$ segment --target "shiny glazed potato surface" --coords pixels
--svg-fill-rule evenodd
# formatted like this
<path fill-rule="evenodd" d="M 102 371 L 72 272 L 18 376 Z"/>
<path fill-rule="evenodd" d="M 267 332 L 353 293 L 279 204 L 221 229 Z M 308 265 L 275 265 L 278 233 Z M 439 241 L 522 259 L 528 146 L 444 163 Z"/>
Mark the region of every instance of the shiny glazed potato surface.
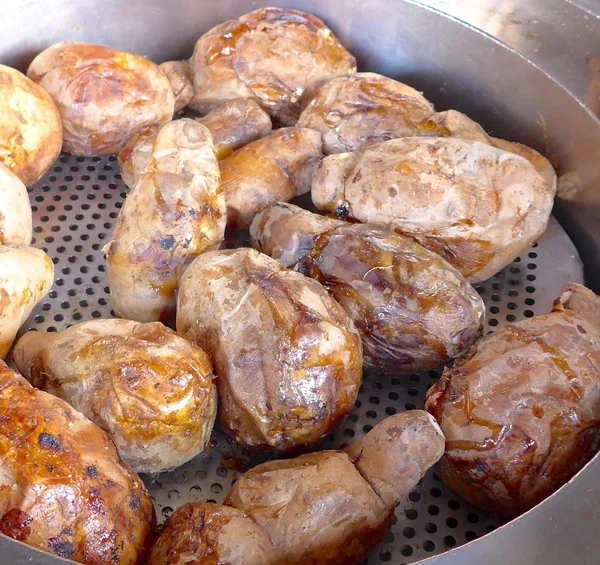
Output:
<path fill-rule="evenodd" d="M 140 56 L 115 50 L 104 46 L 77 42 L 64 42 L 52 46 L 41 52 L 30 65 L 27 76 L 49 93 L 59 110 L 64 130 L 63 150 L 74 155 L 90 156 L 118 153 L 130 137 L 139 129 L 152 124 L 164 124 L 172 119 L 175 100 L 169 81 L 157 65 Z"/>
<path fill-rule="evenodd" d="M 111 241 L 105 248 L 107 259 L 107 271 L 113 307 L 118 316 L 141 321 L 170 321 L 174 316 L 179 277 L 187 265 L 199 254 L 217 248 L 223 239 L 226 219 L 225 202 L 218 167 L 210 134 L 205 127 L 191 119 L 183 119 L 164 124 L 155 139 L 150 160 L 128 196 L 118 217 Z"/>
<path fill-rule="evenodd" d="M 213 109 L 225 101 L 237 98 L 249 98 L 259 103 L 279 125 L 293 125 L 303 109 L 320 86 L 336 76 L 356 72 L 356 62 L 353 56 L 346 51 L 322 21 L 310 14 L 296 10 L 281 8 L 263 8 L 216 26 L 198 40 L 190 64 L 196 94 L 189 106 L 194 110 L 203 114 Z"/>
<path fill-rule="evenodd" d="M 23 378 L 0 361 L 0 450 L 2 454 L 0 479 L 0 532 L 34 547 L 61 557 L 88 564 L 142 565 L 151 544 L 155 525 L 155 516 L 150 497 L 140 479 L 121 463 L 113 444 L 103 431 L 62 400 L 34 388 Z"/>
<path fill-rule="evenodd" d="M 62 127 L 59 112 L 51 98 L 45 90 L 18 71 L 0 64 L 0 161 L 28 187 L 38 181 L 52 165 L 60 153 L 62 144 Z"/>
<path fill-rule="evenodd" d="M 119 319 L 87 321 L 58 333 L 27 332 L 16 344 L 13 355 L 17 368 L 36 387 L 62 398 L 107 432 L 115 444 L 121 458 L 137 472 L 154 473 L 170 470 L 183 464 L 201 452 L 209 441 L 216 413 L 216 395 L 210 359 L 200 348 L 191 344 L 158 322 L 145 324 Z"/>
<path fill-rule="evenodd" d="M 428 392 L 426 407 L 437 419 L 447 439 L 446 452 L 437 470 L 442 479 L 460 495 L 484 509 L 508 516 L 520 513 L 540 502 L 574 475 L 594 454 L 600 441 L 600 298 L 581 285 L 570 285 L 552 312 L 510 325 L 480 340 L 468 356 L 451 369 L 446 369 L 442 377 Z"/>
<path fill-rule="evenodd" d="M 362 337 L 365 363 L 379 370 L 404 373 L 432 369 L 464 354 L 481 335 L 484 315 L 483 300 L 458 272 L 438 255 L 389 229 L 359 224 L 351 224 L 317 215 L 289 204 L 278 203 L 261 212 L 252 224 L 251 233 L 254 245 L 307 275 L 321 283 L 352 318 Z"/>
<path fill-rule="evenodd" d="M 177 313 L 177 332 L 209 352 L 217 378 L 221 418 L 236 440 L 244 444 L 264 449 L 290 451 L 306 448 L 317 443 L 352 409 L 362 379 L 362 349 L 357 331 L 345 312 L 317 282 L 281 267 L 276 261 L 250 248 L 204 253 L 196 259 L 183 274 L 179 289 Z"/>

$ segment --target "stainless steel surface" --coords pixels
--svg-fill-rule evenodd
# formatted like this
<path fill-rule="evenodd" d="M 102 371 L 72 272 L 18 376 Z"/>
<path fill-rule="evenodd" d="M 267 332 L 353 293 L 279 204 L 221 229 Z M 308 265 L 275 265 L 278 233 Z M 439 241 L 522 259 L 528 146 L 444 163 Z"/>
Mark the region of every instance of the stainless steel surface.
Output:
<path fill-rule="evenodd" d="M 577 244 L 586 268 L 587 282 L 600 290 L 600 190 L 600 124 L 589 111 L 549 76 L 514 51 L 471 28 L 410 2 L 389 0 L 320 2 L 316 0 L 267 2 L 188 0 L 101 0 L 94 2 L 67 0 L 16 0 L 5 6 L 0 25 L 0 62 L 26 64 L 37 52 L 55 41 L 74 39 L 99 42 L 145 54 L 158 61 L 189 54 L 196 38 L 212 25 L 265 4 L 295 6 L 323 17 L 358 57 L 360 67 L 396 77 L 422 89 L 439 109 L 454 107 L 481 121 L 493 134 L 521 141 L 545 151 L 578 190 L 573 202 L 557 211 Z M 51 173 L 33 189 L 36 245 L 46 247 L 56 260 L 57 280 L 51 295 L 34 314 L 29 325 L 48 330 L 109 313 L 109 297 L 101 251 L 125 194 L 114 158 L 84 160 L 63 156 Z M 600 552 L 600 460 L 598 456 L 577 478 L 531 512 L 479 540 L 432 559 L 431 564 L 554 565 L 597 563 Z M 438 553 L 454 543 L 459 545 L 497 524 L 490 516 L 474 511 L 456 499 L 430 474 L 398 515 L 398 519 L 386 541 L 369 557 L 369 563 L 389 562 L 399 565 Z M 479 286 L 490 310 L 490 330 L 506 322 L 506 317 L 546 311 L 568 278 L 581 280 L 581 266 L 568 238 L 555 222 L 538 247 L 523 256 L 500 275 Z M 245 454 L 236 452 L 222 435 L 216 434 L 214 448 L 180 470 L 149 482 L 160 518 L 188 498 L 220 500 L 239 468 L 248 465 Z M 364 428 L 393 411 L 422 405 L 424 392 L 437 376 L 428 374 L 391 379 L 368 374 L 356 413 L 329 438 L 327 446 L 337 446 L 364 433 Z M 0 537 L 0 563 L 58 563 L 63 561 Z M 222 451 L 235 451 L 231 457 L 222 457 Z"/>
<path fill-rule="evenodd" d="M 600 2 L 596 0 L 531 0 L 527 1 L 509 0 L 417 0 L 462 20 L 503 41 L 527 57 L 564 85 L 596 114 L 600 114 Z"/>

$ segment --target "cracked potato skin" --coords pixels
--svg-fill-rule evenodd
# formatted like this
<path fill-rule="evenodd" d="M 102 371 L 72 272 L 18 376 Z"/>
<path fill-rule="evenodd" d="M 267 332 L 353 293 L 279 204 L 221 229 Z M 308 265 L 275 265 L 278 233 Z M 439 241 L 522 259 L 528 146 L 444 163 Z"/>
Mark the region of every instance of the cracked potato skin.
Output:
<path fill-rule="evenodd" d="M 151 544 L 155 526 L 154 510 L 149 495 L 140 479 L 120 461 L 114 446 L 103 431 L 62 400 L 34 388 L 23 378 L 0 361 L 0 511 L 0 532 L 8 536 L 49 553 L 89 565 L 142 565 Z"/>
<path fill-rule="evenodd" d="M 238 442 L 265 450 L 293 451 L 315 445 L 352 409 L 362 380 L 362 348 L 357 331 L 345 312 L 317 282 L 280 266 L 276 261 L 252 249 L 242 248 L 202 254 L 183 273 L 178 296 L 177 331 L 209 353 L 213 361 L 219 398 L 221 419 Z"/>
<path fill-rule="evenodd" d="M 293 262 L 298 271 L 320 282 L 351 317 L 361 335 L 365 363 L 377 369 L 392 373 L 407 373 L 435 368 L 465 354 L 482 333 L 485 308 L 481 298 L 456 269 L 436 254 L 424 248 L 412 240 L 389 229 L 360 224 L 351 224 L 317 215 L 292 205 L 279 203 L 259 213 L 251 229 L 254 245 L 286 263 Z"/>
<path fill-rule="evenodd" d="M 128 139 L 139 129 L 154 124 L 163 124 L 171 120 L 174 110 L 175 98 L 168 79 L 154 63 L 138 55 L 114 50 L 106 46 L 76 42 L 63 42 L 51 46 L 40 53 L 29 66 L 27 76 L 42 87 L 53 99 L 61 116 L 63 128 L 63 151 L 74 155 L 85 156 L 118 154 Z"/>
<path fill-rule="evenodd" d="M 322 158 L 322 145 L 320 133 L 310 129 L 289 127 L 280 129 L 235 151 L 228 157 L 220 162 L 221 180 L 227 204 L 227 228 L 236 230 L 248 228 L 257 213 L 269 205 L 281 201 L 285 202 L 309 192 L 314 171 Z"/>
<path fill-rule="evenodd" d="M 269 113 L 277 125 L 293 125 L 318 88 L 336 76 L 356 72 L 356 62 L 353 56 L 347 52 L 321 20 L 310 14 L 296 10 L 281 8 L 262 8 L 214 27 L 200 38 L 196 44 L 190 64 L 196 94 L 189 105 L 195 111 L 205 114 L 226 101 L 236 98 L 249 98 L 260 104 L 263 109 Z"/>
<path fill-rule="evenodd" d="M 129 194 L 118 216 L 111 241 L 105 248 L 107 259 L 107 271 L 113 307 L 118 316 L 142 322 L 157 321 L 168 322 L 173 318 L 179 277 L 187 265 L 199 254 L 217 248 L 224 237 L 226 218 L 224 194 L 221 186 L 218 165 L 209 131 L 202 125 L 191 119 L 182 119 L 165 124 L 155 138 L 150 161 Z"/>
<path fill-rule="evenodd" d="M 530 162 L 522 157 L 479 142 L 445 137 L 431 138 L 412 137 L 388 141 L 351 153 L 343 153 L 325 157 L 312 180 L 312 201 L 321 212 L 346 219 L 392 228 L 415 239 L 420 244 L 444 257 L 471 283 L 481 282 L 498 272 L 536 240 L 545 231 L 552 207 L 555 193 Z"/>
<path fill-rule="evenodd" d="M 580 285 L 570 285 L 551 313 L 511 324 L 479 341 L 468 356 L 451 369 L 446 369 L 441 378 L 427 393 L 426 408 L 438 421 L 446 437 L 446 451 L 436 470 L 442 480 L 458 494 L 481 508 L 509 517 L 522 513 L 540 502 L 572 477 L 595 453 L 600 440 L 600 331 L 599 326 L 600 298 Z"/>
<path fill-rule="evenodd" d="M 158 322 L 145 324 L 121 319 L 107 319 L 80 323 L 61 332 L 27 332 L 16 344 L 13 355 L 17 368 L 35 387 L 62 398 L 105 431 L 115 444 L 121 458 L 137 473 L 157 473 L 173 469 L 185 463 L 201 452 L 209 441 L 216 413 L 217 402 L 211 362 L 206 353 Z"/>
<path fill-rule="evenodd" d="M 147 565 L 180 565 L 196 563 L 200 564 L 271 565 L 281 562 L 275 558 L 272 544 L 265 532 L 244 512 L 233 507 L 208 503 L 194 503 L 182 506 L 169 518 L 152 549 Z"/>
<path fill-rule="evenodd" d="M 63 140 L 62 125 L 58 109 L 47 92 L 37 84 L 15 69 L 0 64 L 0 161 L 27 186 L 31 186 L 45 174 L 59 156 Z"/>
<path fill-rule="evenodd" d="M 297 126 L 318 130 L 323 136 L 323 151 L 325 155 L 354 151 L 364 146 L 411 135 L 414 127 L 433 113 L 434 109 L 430 102 L 419 92 L 409 86 L 379 74 L 362 72 L 334 78 L 319 89 L 313 99 L 300 115 Z"/>

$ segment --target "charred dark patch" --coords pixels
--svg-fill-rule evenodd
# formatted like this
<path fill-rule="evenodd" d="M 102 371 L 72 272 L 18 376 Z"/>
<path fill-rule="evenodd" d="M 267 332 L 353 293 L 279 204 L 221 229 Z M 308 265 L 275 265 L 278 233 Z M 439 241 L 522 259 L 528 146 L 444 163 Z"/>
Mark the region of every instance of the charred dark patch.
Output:
<path fill-rule="evenodd" d="M 17 508 L 13 508 L 4 514 L 0 520 L 0 532 L 10 537 L 19 541 L 24 541 L 30 535 L 31 531 L 29 525 L 33 519 L 28 514 Z"/>
<path fill-rule="evenodd" d="M 74 548 L 71 542 L 65 541 L 59 538 L 50 538 L 48 541 L 48 545 L 57 556 L 68 559 L 72 558 L 74 552 Z"/>
<path fill-rule="evenodd" d="M 47 433 L 41 433 L 38 437 L 38 442 L 41 447 L 56 450 L 54 451 L 62 452 L 62 446 L 59 440 L 54 435 Z"/>
<path fill-rule="evenodd" d="M 130 508 L 134 509 L 134 510 L 139 508 L 140 503 L 141 499 L 141 494 L 137 494 L 135 495 L 131 495 L 129 502 L 129 504 Z"/>
<path fill-rule="evenodd" d="M 577 328 L 579 332 L 583 334 L 587 334 L 587 332 L 583 326 L 579 325 L 577 325 Z"/>
<path fill-rule="evenodd" d="M 53 472 L 55 471 L 55 467 L 52 465 L 47 465 L 47 467 L 48 471 L 52 473 Z"/>
<path fill-rule="evenodd" d="M 98 476 L 98 472 L 96 467 L 92 465 L 87 467 L 87 476 L 91 478 L 97 478 Z"/>
<path fill-rule="evenodd" d="M 172 250 L 175 245 L 176 241 L 174 236 L 170 235 L 168 237 L 159 239 L 159 243 L 162 248 L 166 250 Z"/>

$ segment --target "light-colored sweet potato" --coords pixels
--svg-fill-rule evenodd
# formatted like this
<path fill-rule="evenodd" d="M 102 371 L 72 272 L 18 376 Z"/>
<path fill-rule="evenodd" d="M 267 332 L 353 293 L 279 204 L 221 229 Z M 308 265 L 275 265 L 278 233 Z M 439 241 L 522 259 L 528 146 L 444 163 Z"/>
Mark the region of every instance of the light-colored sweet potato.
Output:
<path fill-rule="evenodd" d="M 13 356 L 17 368 L 35 387 L 62 398 L 107 432 L 115 444 L 121 458 L 136 472 L 157 473 L 178 467 L 202 451 L 210 438 L 216 412 L 216 389 L 213 383 L 212 365 L 206 353 L 157 322 L 145 324 L 121 319 L 85 321 L 59 333 L 27 332 L 15 345 Z"/>
<path fill-rule="evenodd" d="M 137 130 L 149 125 L 166 123 L 172 119 L 175 100 L 169 81 L 157 65 L 141 56 L 114 50 L 105 46 L 76 42 L 64 42 L 53 45 L 41 52 L 32 62 L 26 75 L 42 87 L 51 96 L 59 110 L 63 127 L 63 151 L 82 156 L 116 154 Z"/>
<path fill-rule="evenodd" d="M 23 183 L 10 169 L 0 162 L 0 245 L 22 246 L 30 244 L 32 239 L 32 212 L 26 187 Z"/>
<path fill-rule="evenodd" d="M 174 110 L 179 111 L 188 105 L 194 95 L 194 89 L 188 60 L 181 61 L 171 61 L 160 64 L 159 67 L 165 75 L 169 81 L 175 98 Z"/>

